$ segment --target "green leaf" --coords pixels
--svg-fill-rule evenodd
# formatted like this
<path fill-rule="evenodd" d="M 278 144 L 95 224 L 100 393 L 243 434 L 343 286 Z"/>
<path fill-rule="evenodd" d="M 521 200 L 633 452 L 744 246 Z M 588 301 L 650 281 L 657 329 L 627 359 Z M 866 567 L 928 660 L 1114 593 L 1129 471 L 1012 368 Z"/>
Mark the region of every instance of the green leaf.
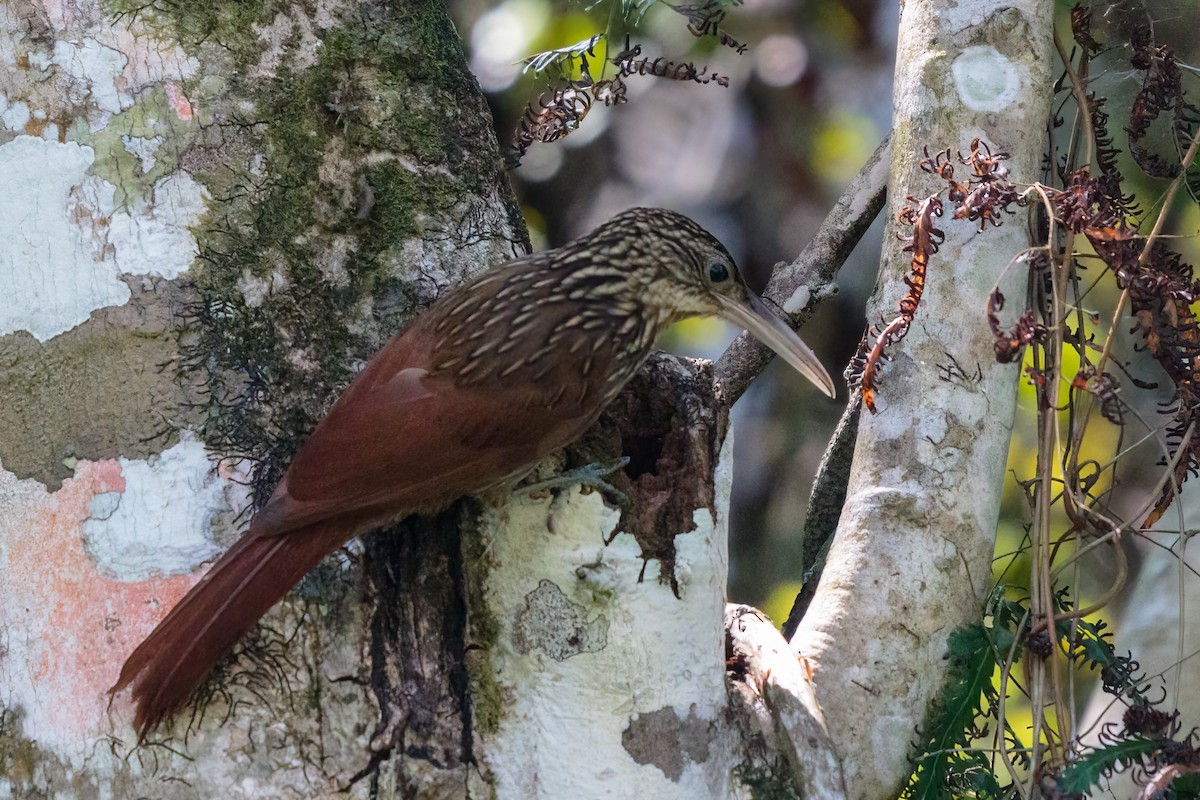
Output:
<path fill-rule="evenodd" d="M 990 772 L 990 766 L 980 754 L 960 749 L 970 743 L 978 728 L 976 720 L 982 716 L 985 703 L 993 702 L 996 696 L 991 679 L 996 664 L 988 630 L 981 624 L 957 628 L 949 637 L 947 655 L 951 664 L 945 688 L 933 704 L 923 727 L 918 745 L 923 753 L 915 760 L 916 768 L 901 797 L 907 800 L 932 800 L 945 797 L 950 784 L 968 784 L 981 788 L 990 784 L 981 774 Z"/>
<path fill-rule="evenodd" d="M 1065 766 L 1058 779 L 1058 787 L 1061 792 L 1085 794 L 1094 786 L 1098 786 L 1101 779 L 1111 776 L 1115 772 L 1127 768 L 1155 750 L 1157 746 L 1154 741 L 1138 737 L 1126 739 L 1109 746 L 1091 751 Z"/>

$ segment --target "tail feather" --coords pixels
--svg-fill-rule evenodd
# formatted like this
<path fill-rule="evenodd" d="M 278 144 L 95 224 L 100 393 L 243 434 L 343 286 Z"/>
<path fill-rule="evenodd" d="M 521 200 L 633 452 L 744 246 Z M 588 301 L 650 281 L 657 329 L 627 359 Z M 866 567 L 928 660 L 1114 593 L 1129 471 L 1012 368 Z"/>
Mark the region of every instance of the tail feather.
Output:
<path fill-rule="evenodd" d="M 112 693 L 131 685 L 135 711 L 135 727 L 141 737 L 184 705 L 213 668 L 244 634 L 325 556 L 343 543 L 353 531 L 346 531 L 344 524 L 326 522 L 274 536 L 256 535 L 253 527 L 224 555 L 127 658 Z"/>

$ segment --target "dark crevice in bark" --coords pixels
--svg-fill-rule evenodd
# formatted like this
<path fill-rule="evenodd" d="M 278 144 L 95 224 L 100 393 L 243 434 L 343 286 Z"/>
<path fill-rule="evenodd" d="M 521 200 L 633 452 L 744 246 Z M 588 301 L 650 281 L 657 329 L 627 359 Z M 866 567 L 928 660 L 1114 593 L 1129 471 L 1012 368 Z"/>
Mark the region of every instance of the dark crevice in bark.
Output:
<path fill-rule="evenodd" d="M 427 762 L 419 768 L 457 771 L 473 761 L 471 710 L 465 661 L 467 618 L 460 539 L 465 504 L 461 502 L 437 517 L 412 517 L 391 528 L 365 536 L 363 566 L 367 604 L 372 610 L 368 620 L 369 686 L 379 706 L 379 719 L 371 739 L 372 761 L 356 778 L 382 768 L 383 762 L 399 754 L 393 766 L 403 783 L 409 768 L 407 758 Z"/>
<path fill-rule="evenodd" d="M 728 423 L 728 414 L 713 388 L 710 362 L 679 358 L 656 353 L 601 417 L 596 426 L 570 451 L 569 464 L 598 463 L 626 455 L 630 460 L 625 469 L 608 479 L 626 497 L 617 530 L 635 536 L 645 560 L 656 559 L 662 561 L 661 578 L 677 592 L 674 536 L 695 530 L 694 512 L 703 508 L 715 515 L 714 469 Z"/>

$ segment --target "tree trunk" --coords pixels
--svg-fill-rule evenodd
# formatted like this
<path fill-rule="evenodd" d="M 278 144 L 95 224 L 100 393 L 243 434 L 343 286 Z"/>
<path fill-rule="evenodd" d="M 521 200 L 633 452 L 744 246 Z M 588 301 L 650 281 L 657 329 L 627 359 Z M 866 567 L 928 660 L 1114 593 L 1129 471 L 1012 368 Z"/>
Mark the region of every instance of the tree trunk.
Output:
<path fill-rule="evenodd" d="M 985 313 L 988 296 L 997 285 L 1008 297 L 1024 297 L 1024 269 L 1009 269 L 1011 259 L 1029 246 L 1028 229 L 1020 215 L 983 232 L 967 221 L 938 221 L 946 240 L 929 264 L 926 288 L 914 323 L 883 371 L 879 415 L 863 412 L 841 519 L 814 599 L 790 644 L 811 666 L 815 691 L 851 798 L 895 797 L 909 768 L 905 761 L 930 701 L 943 685 L 947 637 L 956 626 L 981 619 L 983 598 L 991 585 L 990 568 L 1020 367 L 997 364 Z M 1019 184 L 1038 180 L 1051 99 L 1052 4 L 1044 0 L 961 4 L 939 0 L 910 0 L 902 7 L 896 72 L 889 215 L 880 279 L 867 317 L 891 319 L 908 288 L 903 279 L 914 254 L 901 250 L 912 231 L 896 224 L 901 208 L 942 188 L 936 177 L 918 169 L 924 150 L 965 152 L 972 137 L 983 136 L 995 150 L 1008 152 L 1011 179 Z"/>
<path fill-rule="evenodd" d="M 222 1 L 157 5 L 119 1 L 0 6 L 5 108 L 0 143 L 0 273 L 0 484 L 0 607 L 5 608 L 0 668 L 0 796 L 134 797 L 332 796 L 355 780 L 352 796 L 430 796 L 438 786 L 468 786 L 471 743 L 463 652 L 465 618 L 455 520 L 412 521 L 401 536 L 373 538 L 324 564 L 239 647 L 194 710 L 136 748 L 126 699 L 106 696 L 124 658 L 244 526 L 243 508 L 269 491 L 292 451 L 355 367 L 441 290 L 525 250 L 527 237 L 498 155 L 490 118 L 444 6 L 438 2 L 249 5 Z"/>

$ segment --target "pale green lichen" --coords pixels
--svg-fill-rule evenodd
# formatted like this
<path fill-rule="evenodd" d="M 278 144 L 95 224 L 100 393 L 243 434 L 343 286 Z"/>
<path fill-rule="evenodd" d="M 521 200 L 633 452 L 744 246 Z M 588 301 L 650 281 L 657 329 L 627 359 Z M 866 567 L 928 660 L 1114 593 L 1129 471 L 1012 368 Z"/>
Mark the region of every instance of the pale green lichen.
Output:
<path fill-rule="evenodd" d="M 111 117 L 107 125 L 94 134 L 85 125 L 73 127 L 68 135 L 80 144 L 92 147 L 96 157 L 89 172 L 106 180 L 115 187 L 114 201 L 117 208 L 125 208 L 135 199 L 152 202 L 151 191 L 157 180 L 176 171 L 180 155 L 191 142 L 199 127 L 196 121 L 181 121 L 169 104 L 164 86 L 158 85 L 139 96 L 138 100 L 132 107 Z M 158 140 L 149 169 L 144 168 L 143 160 L 127 146 L 134 139 Z"/>

